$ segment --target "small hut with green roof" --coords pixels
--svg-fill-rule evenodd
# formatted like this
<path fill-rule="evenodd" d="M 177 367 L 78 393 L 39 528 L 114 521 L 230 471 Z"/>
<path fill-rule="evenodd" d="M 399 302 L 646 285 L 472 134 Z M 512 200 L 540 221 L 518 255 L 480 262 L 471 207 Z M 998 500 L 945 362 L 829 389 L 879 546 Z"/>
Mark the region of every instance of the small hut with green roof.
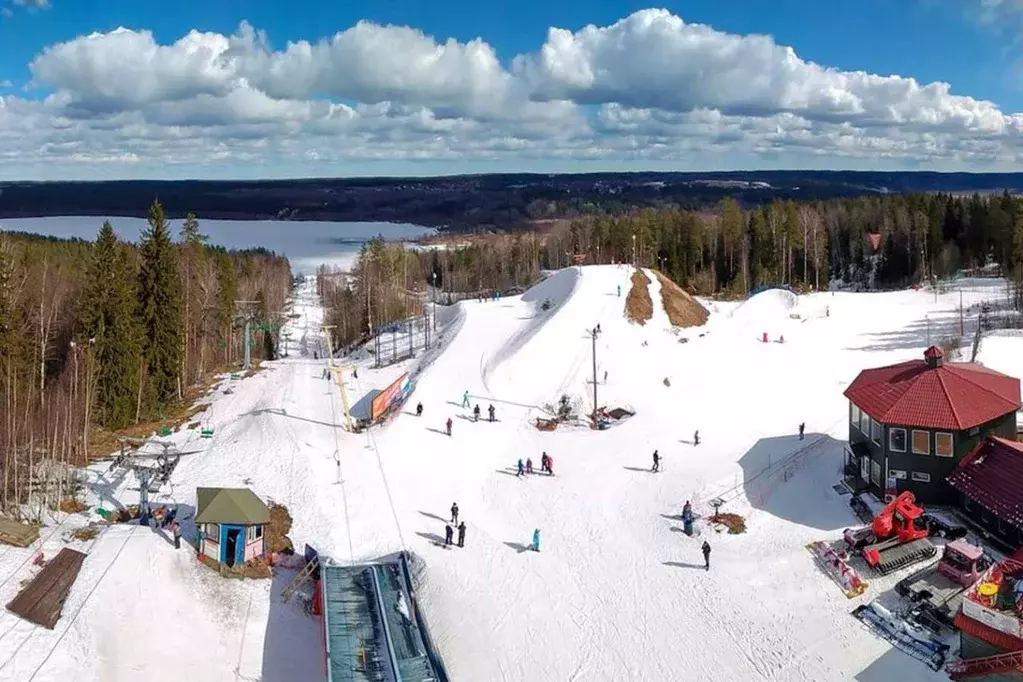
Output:
<path fill-rule="evenodd" d="M 265 553 L 264 526 L 270 519 L 269 507 L 248 488 L 198 488 L 195 520 L 199 536 L 199 553 L 229 567 L 257 558 L 263 557 Z"/>

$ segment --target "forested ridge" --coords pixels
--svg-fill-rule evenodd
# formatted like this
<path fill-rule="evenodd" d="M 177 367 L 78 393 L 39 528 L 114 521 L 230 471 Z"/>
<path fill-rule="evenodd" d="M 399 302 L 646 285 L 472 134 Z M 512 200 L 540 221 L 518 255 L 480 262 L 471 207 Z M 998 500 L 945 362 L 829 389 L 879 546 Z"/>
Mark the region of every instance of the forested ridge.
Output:
<path fill-rule="evenodd" d="M 263 250 L 231 251 L 210 245 L 194 215 L 186 219 L 179 235 L 172 234 L 160 203 L 151 204 L 148 214 L 148 226 L 137 246 L 120 240 L 110 222 L 99 225 L 96 241 L 58 239 L 18 233 L 0 233 L 0 449 L 2 453 L 2 504 L 7 509 L 26 498 L 31 486 L 42 489 L 50 504 L 71 493 L 50 491 L 49 476 L 85 463 L 89 453 L 111 447 L 113 430 L 149 429 L 178 413 L 208 383 L 213 373 L 235 365 L 240 357 L 242 340 L 235 301 L 247 299 L 265 338 L 254 338 L 253 357 L 260 358 L 273 352 L 273 334 L 292 286 L 288 260 Z"/>
<path fill-rule="evenodd" d="M 938 279 L 994 262 L 1017 284 L 1023 282 L 1023 200 L 1005 193 L 995 196 L 936 194 L 876 196 L 803 203 L 783 199 L 745 209 L 733 198 L 722 199 L 716 210 L 688 210 L 678 207 L 632 209 L 618 213 L 605 212 L 576 219 L 555 221 L 544 230 L 451 237 L 442 249 L 415 249 L 376 240 L 365 246 L 350 277 L 322 267 L 317 280 L 337 344 L 348 345 L 369 337 L 373 327 L 421 313 L 423 300 L 436 299 L 443 303 L 484 291 L 511 291 L 534 284 L 543 269 L 555 269 L 575 264 L 624 262 L 657 268 L 691 292 L 706 296 L 740 297 L 763 285 L 787 285 L 803 290 L 828 288 L 832 282 L 855 288 L 895 288 Z"/>

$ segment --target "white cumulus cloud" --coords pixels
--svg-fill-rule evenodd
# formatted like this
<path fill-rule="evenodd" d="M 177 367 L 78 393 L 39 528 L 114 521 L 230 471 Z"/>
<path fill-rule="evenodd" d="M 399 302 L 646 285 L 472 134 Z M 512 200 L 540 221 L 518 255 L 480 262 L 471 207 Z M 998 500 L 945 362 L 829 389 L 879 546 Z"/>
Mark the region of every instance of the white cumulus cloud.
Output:
<path fill-rule="evenodd" d="M 161 45 L 150 31 L 124 28 L 85 35 L 44 48 L 30 61 L 31 91 L 43 99 L 0 94 L 0 177 L 92 177 L 94 171 L 115 175 L 307 175 L 358 172 L 368 164 L 389 162 L 396 173 L 409 162 L 430 162 L 435 173 L 462 163 L 517 169 L 571 168 L 573 163 L 599 167 L 707 168 L 715 165 L 849 167 L 1015 168 L 1020 164 L 1022 115 L 1001 110 L 995 103 L 952 92 L 945 82 L 924 83 L 898 75 L 845 71 L 808 61 L 767 35 L 735 35 L 687 22 L 665 10 L 641 10 L 611 25 L 549 30 L 544 42 L 525 54 L 501 55 L 482 37 L 464 42 L 430 36 L 415 28 L 362 22 L 331 34 L 274 47 L 269 35 L 243 22 L 232 35 L 195 31 Z"/>

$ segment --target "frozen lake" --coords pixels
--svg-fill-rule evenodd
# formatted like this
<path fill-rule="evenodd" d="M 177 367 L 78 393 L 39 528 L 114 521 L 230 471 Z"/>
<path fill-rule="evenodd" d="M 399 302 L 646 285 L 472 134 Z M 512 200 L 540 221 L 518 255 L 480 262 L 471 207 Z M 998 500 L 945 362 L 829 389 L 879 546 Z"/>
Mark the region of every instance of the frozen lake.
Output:
<path fill-rule="evenodd" d="M 390 241 L 412 240 L 437 233 L 434 229 L 408 224 L 377 222 L 330 222 L 308 221 L 247 221 L 200 219 L 200 231 L 209 236 L 211 243 L 231 249 L 262 247 L 288 257 L 294 274 L 311 274 L 322 264 L 334 265 L 347 269 L 354 261 L 363 244 L 378 235 Z M 109 220 L 120 238 L 136 243 L 147 224 L 145 219 L 125 217 L 60 216 L 54 217 L 0 219 L 0 230 L 25 232 L 58 237 L 94 240 L 105 219 Z M 181 220 L 170 220 L 175 239 L 180 229 Z"/>

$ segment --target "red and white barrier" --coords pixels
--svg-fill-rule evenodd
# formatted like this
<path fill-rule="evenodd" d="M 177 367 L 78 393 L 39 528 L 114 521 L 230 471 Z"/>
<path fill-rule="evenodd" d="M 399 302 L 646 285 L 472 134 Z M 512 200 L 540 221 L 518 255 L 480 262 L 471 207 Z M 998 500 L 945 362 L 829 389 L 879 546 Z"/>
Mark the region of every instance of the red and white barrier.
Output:
<path fill-rule="evenodd" d="M 860 595 L 867 589 L 868 584 L 862 580 L 858 574 L 847 562 L 847 556 L 845 552 L 836 551 L 823 541 L 816 541 L 808 544 L 806 548 L 818 558 L 819 562 L 829 575 L 833 579 L 841 586 L 847 598 L 852 598 Z"/>

